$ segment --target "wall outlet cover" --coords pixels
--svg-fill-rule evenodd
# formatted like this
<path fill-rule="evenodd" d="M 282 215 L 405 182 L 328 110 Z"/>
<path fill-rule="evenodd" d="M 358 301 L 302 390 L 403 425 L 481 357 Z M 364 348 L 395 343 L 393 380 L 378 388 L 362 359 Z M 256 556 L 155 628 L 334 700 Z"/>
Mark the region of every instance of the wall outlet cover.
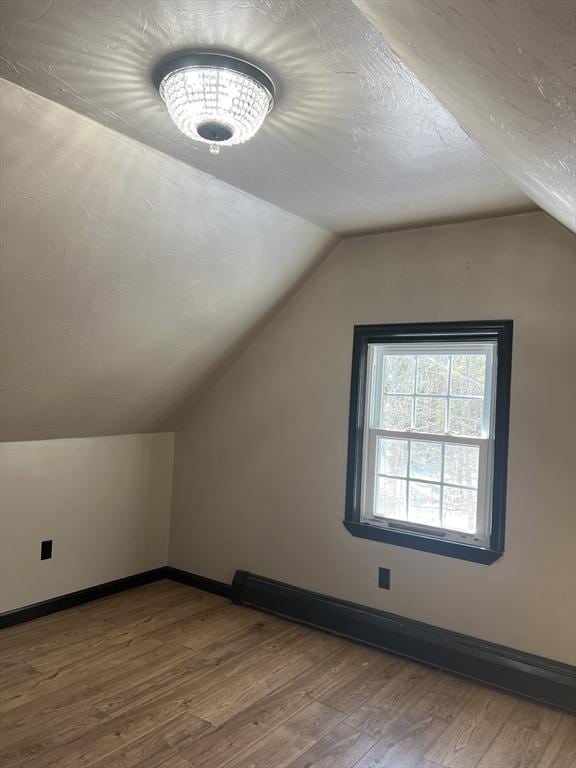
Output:
<path fill-rule="evenodd" d="M 390 590 L 390 584 L 391 578 L 390 569 L 380 567 L 379 570 L 378 580 L 378 584 L 379 588 Z"/>

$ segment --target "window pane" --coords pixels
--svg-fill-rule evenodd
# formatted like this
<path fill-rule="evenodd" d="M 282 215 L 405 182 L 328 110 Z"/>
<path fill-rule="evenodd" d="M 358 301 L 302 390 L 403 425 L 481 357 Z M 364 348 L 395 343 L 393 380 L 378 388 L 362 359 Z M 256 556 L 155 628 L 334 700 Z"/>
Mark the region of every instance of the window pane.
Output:
<path fill-rule="evenodd" d="M 379 476 L 377 479 L 376 494 L 375 515 L 404 520 L 406 519 L 406 481 L 388 478 Z"/>
<path fill-rule="evenodd" d="M 431 356 L 423 355 L 418 357 L 417 374 L 417 382 L 416 391 L 420 394 L 429 394 L 446 395 L 448 391 L 449 367 L 449 357 L 437 355 Z"/>
<path fill-rule="evenodd" d="M 417 482 L 409 482 L 409 497 L 408 520 L 411 522 L 436 526 L 440 526 L 440 486 Z"/>
<path fill-rule="evenodd" d="M 410 477 L 425 480 L 440 481 L 442 468 L 442 444 L 425 441 L 411 441 L 410 466 Z"/>
<path fill-rule="evenodd" d="M 384 355 L 383 378 L 383 388 L 385 393 L 404 394 L 412 394 L 414 390 L 415 357 L 406 355 Z"/>
<path fill-rule="evenodd" d="M 443 521 L 444 527 L 466 532 L 472 533 L 476 532 L 477 491 L 460 488 L 445 487 L 443 499 Z"/>
<path fill-rule="evenodd" d="M 483 428 L 483 399 L 465 399 L 450 399 L 450 408 L 449 433 L 456 435 L 469 436 L 473 437 L 482 436 Z"/>
<path fill-rule="evenodd" d="M 484 396 L 485 387 L 486 355 L 472 355 L 453 355 L 452 363 L 451 394 L 465 396 Z"/>
<path fill-rule="evenodd" d="M 408 447 L 408 440 L 388 439 L 378 438 L 378 471 L 383 474 L 407 477 Z"/>
<path fill-rule="evenodd" d="M 478 488 L 479 447 L 475 446 L 463 446 L 446 444 L 445 449 L 444 482 Z"/>
<path fill-rule="evenodd" d="M 443 398 L 431 397 L 416 397 L 414 429 L 417 431 L 436 434 L 445 432 L 445 420 L 446 416 L 447 400 Z"/>
<path fill-rule="evenodd" d="M 383 400 L 382 421 L 382 428 L 397 431 L 408 430 L 411 428 L 412 414 L 412 398 L 403 396 L 384 396 Z"/>

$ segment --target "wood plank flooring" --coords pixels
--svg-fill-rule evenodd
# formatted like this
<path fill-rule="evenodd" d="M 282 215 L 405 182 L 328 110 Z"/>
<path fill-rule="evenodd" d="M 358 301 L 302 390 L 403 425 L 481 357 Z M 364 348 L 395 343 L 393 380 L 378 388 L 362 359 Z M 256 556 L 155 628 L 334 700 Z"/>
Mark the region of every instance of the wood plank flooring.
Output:
<path fill-rule="evenodd" d="M 420 665 L 270 616 L 173 582 L 162 581 L 0 632 L 0 764 L 1 768 L 385 768 L 576 768 L 576 717 Z"/>

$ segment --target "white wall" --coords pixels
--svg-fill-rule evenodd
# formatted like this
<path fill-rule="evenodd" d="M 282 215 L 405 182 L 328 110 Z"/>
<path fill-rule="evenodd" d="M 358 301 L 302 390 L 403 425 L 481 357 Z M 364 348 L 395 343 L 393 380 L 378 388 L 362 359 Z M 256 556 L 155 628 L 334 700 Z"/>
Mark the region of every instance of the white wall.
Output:
<path fill-rule="evenodd" d="M 559 660 L 574 662 L 576 647 L 576 526 L 574 481 L 575 451 L 575 237 L 542 213 L 388 234 L 345 240 L 197 408 L 176 436 L 173 515 L 169 564 L 228 582 L 238 568 Z M 343 526 L 351 352 L 353 324 L 492 318 L 515 320 L 514 342 L 506 554 L 493 565 L 486 566 L 351 537 Z M 392 590 L 377 589 L 377 570 L 380 565 L 392 568 Z"/>
<path fill-rule="evenodd" d="M 0 444 L 0 610 L 5 611 L 165 565 L 168 545 L 173 449 L 173 433 L 6 443 Z M 53 559 L 40 561 L 40 542 L 45 539 L 53 539 Z"/>

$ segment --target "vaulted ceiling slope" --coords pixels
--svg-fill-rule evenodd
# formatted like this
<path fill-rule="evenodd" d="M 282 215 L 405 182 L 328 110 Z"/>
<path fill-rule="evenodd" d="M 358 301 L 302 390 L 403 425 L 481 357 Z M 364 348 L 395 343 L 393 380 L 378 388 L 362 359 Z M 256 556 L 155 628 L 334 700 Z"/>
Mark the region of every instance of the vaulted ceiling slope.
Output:
<path fill-rule="evenodd" d="M 11 83 L 0 81 L 1 187 L 0 373 L 1 377 L 0 417 L 3 441 L 155 431 L 174 427 L 221 365 L 242 346 L 330 247 L 333 237 L 316 226 Z"/>
<path fill-rule="evenodd" d="M 81 0 L 1 0 L 0 75 L 249 192 L 337 233 L 390 228 L 426 222 L 515 212 L 535 207 L 464 132 L 456 120 L 401 62 L 351 0 Z M 263 66 L 278 81 L 278 103 L 255 140 L 215 156 L 182 136 L 172 124 L 151 82 L 151 72 L 157 62 L 171 52 L 200 46 L 236 52 Z"/>
<path fill-rule="evenodd" d="M 399 0 L 354 0 L 402 60 L 450 111 L 507 176 L 540 206 L 570 229 L 576 232 L 576 159 L 574 146 L 576 111 L 576 3 L 572 0 Z"/>

